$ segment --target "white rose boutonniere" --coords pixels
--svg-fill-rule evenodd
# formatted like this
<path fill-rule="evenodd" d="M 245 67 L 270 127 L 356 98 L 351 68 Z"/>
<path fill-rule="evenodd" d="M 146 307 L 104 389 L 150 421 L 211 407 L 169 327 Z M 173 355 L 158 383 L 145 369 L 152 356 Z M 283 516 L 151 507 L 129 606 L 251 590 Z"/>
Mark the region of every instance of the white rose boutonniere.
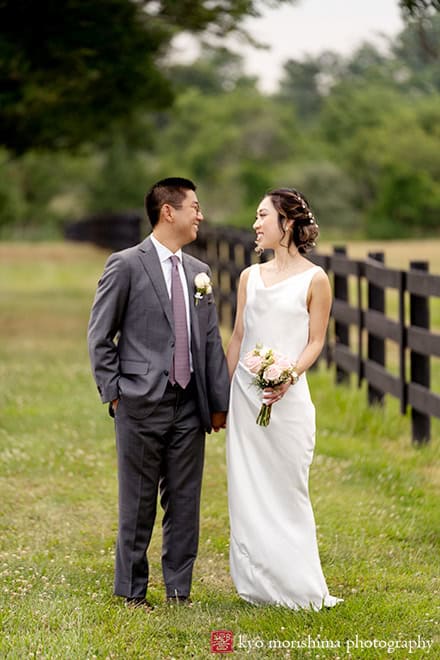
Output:
<path fill-rule="evenodd" d="M 208 295 L 212 293 L 212 285 L 211 281 L 209 277 L 206 272 L 202 272 L 197 274 L 194 280 L 195 288 L 196 289 L 195 296 L 195 304 L 198 305 L 199 301 L 203 299 L 204 295 Z"/>

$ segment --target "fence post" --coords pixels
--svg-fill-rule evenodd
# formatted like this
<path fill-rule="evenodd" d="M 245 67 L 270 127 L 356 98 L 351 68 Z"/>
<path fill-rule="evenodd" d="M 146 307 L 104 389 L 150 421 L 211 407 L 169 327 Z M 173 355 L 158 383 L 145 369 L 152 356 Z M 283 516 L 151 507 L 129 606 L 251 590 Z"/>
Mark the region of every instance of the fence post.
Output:
<path fill-rule="evenodd" d="M 327 327 L 324 348 L 316 363 L 317 365 L 321 358 L 321 356 L 325 358 L 326 364 L 327 369 L 330 369 L 333 359 L 330 338 L 329 332 L 330 328 L 330 323 Z M 330 255 L 322 255 L 322 266 L 327 274 L 328 275 L 330 271 Z"/>
<path fill-rule="evenodd" d="M 405 315 L 405 303 L 406 281 L 406 272 L 402 271 L 400 272 L 398 293 L 399 299 L 399 309 L 398 313 L 399 321 L 399 365 L 400 387 L 400 410 L 402 415 L 405 415 L 407 410 L 407 398 L 406 375 L 406 338 Z"/>
<path fill-rule="evenodd" d="M 335 300 L 339 300 L 344 302 L 348 302 L 348 279 L 346 275 L 335 274 L 334 275 L 334 296 Z M 349 326 L 346 324 L 339 321 L 335 321 L 334 330 L 335 328 L 335 342 L 349 347 Z M 350 378 L 349 373 L 337 366 L 336 369 L 336 381 L 338 384 L 343 383 L 349 383 Z M 333 251 L 335 256 L 346 256 L 346 246 L 335 246 Z"/>
<path fill-rule="evenodd" d="M 368 359 L 380 365 L 385 366 L 385 340 L 368 333 Z M 383 288 L 376 285 L 368 283 L 368 309 L 383 313 L 385 312 L 385 292 Z M 384 393 L 370 385 L 368 385 L 368 401 L 369 405 L 377 404 L 382 405 L 384 401 Z M 378 252 L 376 253 L 368 253 L 368 257 L 383 264 L 384 262 L 384 252 Z"/>
<path fill-rule="evenodd" d="M 411 350 L 410 361 L 410 376 L 411 382 L 430 388 L 430 361 L 429 357 Z M 429 329 L 430 324 L 429 303 L 428 298 L 420 295 L 410 294 L 410 324 L 413 326 Z M 429 416 L 411 408 L 412 436 L 413 443 L 421 444 L 429 442 L 430 438 L 431 425 Z M 412 261 L 410 264 L 410 269 L 428 272 L 429 268 L 428 262 L 420 261 Z"/>
<path fill-rule="evenodd" d="M 362 305 L 362 273 L 363 269 L 360 263 L 358 261 L 356 270 L 357 272 L 357 304 L 359 317 L 358 320 L 358 335 L 357 339 L 358 345 L 358 368 L 357 372 L 358 384 L 358 388 L 361 387 L 364 376 L 363 347 L 364 315 Z"/>
<path fill-rule="evenodd" d="M 230 283 L 229 301 L 230 311 L 230 328 L 232 332 L 234 326 L 237 308 L 237 275 L 235 271 L 236 261 L 235 243 L 229 243 L 229 260 L 231 269 L 229 273 Z"/>

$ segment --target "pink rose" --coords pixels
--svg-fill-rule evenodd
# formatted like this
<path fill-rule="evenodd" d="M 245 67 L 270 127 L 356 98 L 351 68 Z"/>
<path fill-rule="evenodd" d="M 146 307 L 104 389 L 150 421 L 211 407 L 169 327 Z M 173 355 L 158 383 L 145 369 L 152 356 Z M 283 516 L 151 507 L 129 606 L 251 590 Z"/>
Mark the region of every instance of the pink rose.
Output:
<path fill-rule="evenodd" d="M 278 381 L 281 376 L 284 370 L 284 367 L 280 367 L 279 361 L 266 368 L 263 374 L 263 378 L 267 381 Z"/>
<path fill-rule="evenodd" d="M 261 368 L 262 360 L 260 356 L 254 354 L 253 350 L 245 356 L 243 361 L 245 366 L 246 366 L 252 374 L 257 374 Z"/>
<path fill-rule="evenodd" d="M 289 370 L 292 366 L 292 363 L 284 356 L 279 356 L 281 357 L 277 358 L 276 363 L 280 368 L 283 371 Z"/>

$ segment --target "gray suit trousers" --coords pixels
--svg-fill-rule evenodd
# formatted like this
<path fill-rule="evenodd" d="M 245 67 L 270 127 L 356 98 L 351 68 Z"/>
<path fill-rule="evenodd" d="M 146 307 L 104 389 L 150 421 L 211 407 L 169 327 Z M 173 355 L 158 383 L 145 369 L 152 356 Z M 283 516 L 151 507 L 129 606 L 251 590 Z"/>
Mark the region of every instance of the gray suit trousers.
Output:
<path fill-rule="evenodd" d="M 190 594 L 193 566 L 198 549 L 200 498 L 204 454 L 205 432 L 198 414 L 196 391 L 192 380 L 186 390 L 168 385 L 163 398 L 151 416 L 141 419 L 131 417 L 125 408 L 123 397 L 119 403 L 115 417 L 119 489 L 119 523 L 116 553 L 115 578 L 115 594 L 127 597 L 144 597 L 147 591 L 149 572 L 147 553 L 155 520 L 159 488 L 161 505 L 164 511 L 163 522 L 162 568 L 167 597 L 184 597 Z"/>

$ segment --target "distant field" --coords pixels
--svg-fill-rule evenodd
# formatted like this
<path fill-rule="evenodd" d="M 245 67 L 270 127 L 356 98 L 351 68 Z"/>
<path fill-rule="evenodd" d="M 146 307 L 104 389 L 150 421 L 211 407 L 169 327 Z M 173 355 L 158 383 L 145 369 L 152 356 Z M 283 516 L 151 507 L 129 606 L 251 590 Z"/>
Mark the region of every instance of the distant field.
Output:
<path fill-rule="evenodd" d="M 333 253 L 333 245 L 346 245 L 348 256 L 353 258 L 360 259 L 366 258 L 369 252 L 385 252 L 385 264 L 390 267 L 405 270 L 409 269 L 410 261 L 428 261 L 430 272 L 440 274 L 440 239 L 434 239 L 432 240 L 384 241 L 344 241 L 329 243 L 323 241 L 319 243 L 318 251 L 324 253 Z"/>
<path fill-rule="evenodd" d="M 323 240 L 319 242 L 318 251 L 324 253 L 332 253 L 334 245 L 345 245 L 349 256 L 357 259 L 361 259 L 367 256 L 369 252 L 385 252 L 385 264 L 394 268 L 408 269 L 410 261 L 423 260 L 428 261 L 430 265 L 430 271 L 434 273 L 440 273 L 440 239 L 429 239 L 425 240 L 391 241 L 335 241 L 330 243 Z M 93 258 L 100 254 L 104 255 L 106 251 L 94 247 L 88 244 L 74 243 L 0 243 L 0 261 L 10 261 L 16 258 L 20 260 L 37 255 L 48 257 L 55 260 L 75 261 L 78 255 L 83 259 Z"/>
<path fill-rule="evenodd" d="M 295 613 L 278 607 L 252 607 L 237 598 L 228 570 L 229 538 L 224 433 L 208 437 L 203 488 L 200 551 L 195 570 L 192 608 L 171 608 L 164 601 L 160 561 L 160 515 L 154 533 L 150 556 L 152 573 L 149 597 L 156 607 L 151 614 L 128 610 L 112 593 L 117 490 L 113 425 L 99 399 L 90 373 L 86 344 L 86 327 L 94 291 L 107 254 L 88 245 L 48 244 L 0 244 L 0 578 L 0 658 L 63 660 L 149 660 L 212 659 L 210 636 L 213 630 L 232 630 L 236 649 L 230 658 L 291 658 L 324 660 L 440 657 L 438 628 L 440 588 L 438 570 L 440 515 L 440 423 L 434 422 L 432 445 L 417 449 L 411 446 L 409 418 L 400 416 L 396 401 L 388 400 L 382 410 L 367 407 L 365 389 L 334 387 L 334 372 L 320 369 L 308 376 L 317 412 L 317 445 L 310 486 L 323 569 L 331 592 L 345 601 L 330 611 Z M 428 247 L 407 244 L 394 251 L 395 259 L 427 258 Z M 348 251 L 354 257 L 359 244 Z"/>

